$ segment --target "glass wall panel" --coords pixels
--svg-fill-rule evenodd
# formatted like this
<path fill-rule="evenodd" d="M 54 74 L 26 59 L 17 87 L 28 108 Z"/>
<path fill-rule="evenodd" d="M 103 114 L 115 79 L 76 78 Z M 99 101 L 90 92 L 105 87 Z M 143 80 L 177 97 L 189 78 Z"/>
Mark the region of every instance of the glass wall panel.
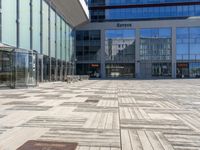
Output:
<path fill-rule="evenodd" d="M 4 87 L 4 86 L 8 87 L 11 86 L 12 76 L 12 53 L 8 51 L 5 50 L 5 52 L 1 47 L 0 49 L 0 87 Z"/>
<path fill-rule="evenodd" d="M 44 0 L 42 4 L 43 5 L 42 7 L 43 11 L 43 15 L 42 19 L 43 17 L 42 27 L 43 25 L 42 30 L 42 40 L 43 44 L 42 42 L 43 47 L 42 50 L 43 50 L 43 54 L 48 56 L 49 54 L 49 44 L 48 40 L 49 34 L 49 19 L 48 21 L 49 17 L 48 19 L 49 15 L 49 7 L 48 5 Z"/>
<path fill-rule="evenodd" d="M 171 63 L 153 63 L 152 66 L 152 76 L 155 77 L 161 77 L 159 76 L 166 77 L 171 77 L 171 73 L 172 69 L 171 67 Z"/>
<path fill-rule="evenodd" d="M 135 75 L 135 65 L 133 64 L 106 64 L 106 77 L 111 78 L 133 78 Z"/>
<path fill-rule="evenodd" d="M 108 30 L 106 31 L 105 32 L 106 39 L 105 43 L 105 47 L 106 59 L 108 61 L 119 61 L 121 62 L 134 61 L 135 57 L 135 31 L 133 30 Z"/>
<path fill-rule="evenodd" d="M 177 45 L 176 49 L 177 53 L 177 60 L 199 60 L 200 58 L 200 27 L 196 27 L 194 28 L 177 28 Z"/>
<path fill-rule="evenodd" d="M 70 47 L 69 43 L 71 42 L 69 42 L 70 40 L 69 36 L 70 37 L 69 31 L 69 27 L 66 23 L 66 61 L 69 61 L 69 55 Z"/>
<path fill-rule="evenodd" d="M 50 20 L 51 24 L 50 22 L 51 30 L 50 29 L 51 33 L 50 38 L 51 36 L 50 40 L 51 48 L 51 57 L 54 57 L 55 59 L 56 55 L 56 44 L 55 46 L 56 33 L 55 28 L 56 30 L 55 21 L 55 16 L 56 18 L 55 14 L 56 15 L 53 9 L 51 9 L 50 12 L 51 18 L 50 16 L 51 22 Z"/>
<path fill-rule="evenodd" d="M 193 78 L 200 78 L 200 63 L 198 62 L 199 63 L 195 62 L 197 63 L 191 63 L 189 64 L 190 72 L 190 77 Z"/>
<path fill-rule="evenodd" d="M 37 70 L 36 66 L 37 54 L 32 51 L 17 49 L 8 48 L 0 47 L 0 87 L 3 86 L 7 86 L 12 88 L 21 87 L 36 86 L 37 84 L 37 77 L 36 79 Z"/>
<path fill-rule="evenodd" d="M 27 86 L 25 87 L 32 86 L 36 86 L 37 82 L 36 74 L 37 74 L 36 66 L 37 54 L 31 51 L 19 50 L 20 49 L 16 50 L 15 49 L 14 56 L 14 63 L 13 63 L 15 68 L 14 71 L 15 69 L 14 79 L 15 83 L 15 87 L 22 87 Z"/>
<path fill-rule="evenodd" d="M 190 52 L 190 60 L 200 60 L 200 27 L 196 28 L 190 28 L 190 36 L 189 34 L 190 40 L 190 48 L 189 46 Z"/>
<path fill-rule="evenodd" d="M 150 4 L 169 3 L 182 2 L 180 3 L 186 2 L 190 2 L 192 1 L 184 0 L 175 0 L 177 1 L 171 0 L 165 0 L 167 1 L 161 0 L 148 0 L 150 1 L 144 0 L 115 0 L 111 1 L 107 0 L 92 0 L 90 3 L 90 7 L 96 6 L 100 6 L 104 5 L 109 6 L 124 6 L 128 5 L 128 6 L 132 5 L 136 5 L 140 4 L 140 5 L 144 4 L 146 5 L 143 7 L 130 7 L 110 9 L 104 8 L 104 9 L 96 7 L 95 9 L 91 9 L 90 11 L 90 15 L 91 19 L 93 22 L 97 21 L 99 22 L 107 20 L 128 20 L 133 19 L 131 20 L 146 19 L 150 19 L 171 18 L 177 18 L 182 17 L 184 18 L 192 16 L 199 16 L 200 14 L 199 8 L 200 6 L 199 4 L 193 5 L 179 4 L 172 6 L 168 5 L 168 6 L 152 6 L 145 7 L 147 6 L 146 4 Z M 195 2 L 199 2 L 199 0 L 191 0 Z"/>
<path fill-rule="evenodd" d="M 187 28 L 179 28 L 176 30 L 177 34 L 176 50 L 177 56 L 177 60 L 188 60 L 189 58 L 189 29 Z"/>
<path fill-rule="evenodd" d="M 163 18 L 181 17 L 192 16 L 197 16 L 199 15 L 197 11 L 195 11 L 195 5 L 191 6 L 187 5 L 189 6 L 181 6 L 157 7 L 151 7 L 135 8 L 131 8 L 115 9 L 111 9 L 105 10 L 106 17 L 106 20 L 111 20 L 128 19 L 151 19 L 156 18 L 154 19 Z M 93 14 L 95 12 L 94 10 Z"/>
<path fill-rule="evenodd" d="M 157 29 L 141 29 L 140 40 L 140 59 L 143 60 L 171 60 L 172 48 L 172 40 L 171 29 L 169 28 L 159 28 L 161 29 L 155 28 Z"/>
<path fill-rule="evenodd" d="M 101 49 L 101 34 L 100 30 L 90 30 L 88 31 L 77 31 L 76 34 L 76 54 L 78 61 L 99 61 L 101 56 L 100 47 Z"/>
<path fill-rule="evenodd" d="M 56 33 L 57 31 L 56 38 L 56 42 L 57 50 L 56 48 L 57 52 L 56 51 L 57 56 L 56 54 L 57 59 L 61 59 L 61 19 L 57 14 L 56 19 Z"/>
<path fill-rule="evenodd" d="M 19 47 L 25 49 L 30 49 L 30 0 L 19 0 L 19 19 L 20 17 L 19 22 Z"/>
<path fill-rule="evenodd" d="M 74 58 L 74 47 L 73 43 L 74 39 L 73 32 L 71 27 L 69 27 L 70 41 L 70 45 L 69 43 L 70 47 L 70 52 L 69 50 L 70 54 L 69 52 L 70 60 L 72 62 Z"/>
<path fill-rule="evenodd" d="M 139 4 L 148 4 L 163 3 L 167 3 L 182 2 L 188 2 L 188 0 L 90 0 L 89 3 L 90 6 L 105 6 L 103 5 L 110 6 L 122 5 Z M 189 0 L 192 2 L 199 2 L 199 0 Z"/>
<path fill-rule="evenodd" d="M 39 53 L 41 53 L 41 41 L 40 43 L 41 39 L 41 27 L 40 29 L 41 25 L 40 27 L 41 21 L 40 22 L 41 13 L 40 15 L 41 7 L 40 8 L 41 1 L 39 0 L 33 0 L 32 3 L 32 42 L 33 50 L 35 50 Z"/>
<path fill-rule="evenodd" d="M 65 60 L 66 53 L 65 48 L 65 23 L 62 19 L 62 60 Z"/>
<path fill-rule="evenodd" d="M 9 45 L 13 46 L 17 46 L 17 30 L 16 26 L 17 12 L 16 8 L 17 8 L 16 0 L 5 0 L 1 1 L 2 3 L 2 11 L 1 9 L 2 13 L 2 42 Z"/>

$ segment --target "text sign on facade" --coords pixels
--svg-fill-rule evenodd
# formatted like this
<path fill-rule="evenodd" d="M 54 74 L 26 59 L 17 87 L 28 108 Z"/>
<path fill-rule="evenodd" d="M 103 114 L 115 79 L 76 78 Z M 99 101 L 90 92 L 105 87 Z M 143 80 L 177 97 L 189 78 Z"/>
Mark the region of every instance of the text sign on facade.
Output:
<path fill-rule="evenodd" d="M 130 23 L 117 23 L 117 27 L 122 28 L 131 28 L 132 26 L 132 24 Z"/>

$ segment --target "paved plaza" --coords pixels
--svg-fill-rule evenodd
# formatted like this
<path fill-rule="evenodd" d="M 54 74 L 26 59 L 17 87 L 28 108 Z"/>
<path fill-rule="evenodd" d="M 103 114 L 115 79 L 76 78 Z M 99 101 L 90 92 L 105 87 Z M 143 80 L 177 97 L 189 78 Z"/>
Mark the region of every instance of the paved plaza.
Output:
<path fill-rule="evenodd" d="M 75 143 L 79 144 L 75 150 L 200 150 L 200 80 L 192 80 L 96 80 L 83 81 L 72 84 L 59 82 L 55 83 L 42 83 L 38 88 L 7 90 L 0 90 L 0 150 L 15 150 L 29 140 L 35 140 L 64 142 Z"/>

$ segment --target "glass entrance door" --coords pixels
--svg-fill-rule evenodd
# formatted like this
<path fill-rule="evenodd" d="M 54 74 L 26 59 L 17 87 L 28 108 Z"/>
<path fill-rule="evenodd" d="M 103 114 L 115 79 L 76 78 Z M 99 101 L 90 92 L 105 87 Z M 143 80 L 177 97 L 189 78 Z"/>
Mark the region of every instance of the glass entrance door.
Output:
<path fill-rule="evenodd" d="M 16 87 L 33 86 L 37 85 L 37 64 L 36 66 L 37 61 L 37 57 L 36 53 L 32 52 L 25 52 L 17 50 L 14 54 L 15 58 L 14 65 L 15 63 L 14 76 L 15 80 L 13 81 L 15 82 L 14 85 Z"/>
<path fill-rule="evenodd" d="M 10 47 L 8 48 L 0 48 L 0 87 L 3 86 L 14 88 L 22 87 L 35 86 L 37 85 L 37 53 L 33 51 L 29 51 L 20 49 L 15 49 Z"/>
<path fill-rule="evenodd" d="M 28 81 L 27 85 L 28 83 L 28 86 L 32 86 L 37 85 L 37 55 L 34 53 L 29 53 L 29 57 L 28 64 L 29 65 L 28 70 L 28 80 L 26 81 Z"/>
<path fill-rule="evenodd" d="M 18 87 L 26 85 L 28 82 L 28 78 L 29 74 L 28 73 L 28 69 L 29 65 L 28 64 L 28 60 L 29 58 L 27 54 L 23 53 L 21 53 L 15 52 L 15 87 Z"/>

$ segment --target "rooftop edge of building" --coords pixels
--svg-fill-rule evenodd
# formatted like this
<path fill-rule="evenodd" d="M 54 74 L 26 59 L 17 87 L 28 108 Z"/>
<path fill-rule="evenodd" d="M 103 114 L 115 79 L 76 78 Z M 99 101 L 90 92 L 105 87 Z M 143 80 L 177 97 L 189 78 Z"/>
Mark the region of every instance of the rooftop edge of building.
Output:
<path fill-rule="evenodd" d="M 87 5 L 85 1 L 85 0 L 53 0 L 45 0 L 55 6 L 56 10 L 59 11 L 71 26 L 75 27 L 79 25 L 84 23 L 89 22 L 89 10 Z"/>

